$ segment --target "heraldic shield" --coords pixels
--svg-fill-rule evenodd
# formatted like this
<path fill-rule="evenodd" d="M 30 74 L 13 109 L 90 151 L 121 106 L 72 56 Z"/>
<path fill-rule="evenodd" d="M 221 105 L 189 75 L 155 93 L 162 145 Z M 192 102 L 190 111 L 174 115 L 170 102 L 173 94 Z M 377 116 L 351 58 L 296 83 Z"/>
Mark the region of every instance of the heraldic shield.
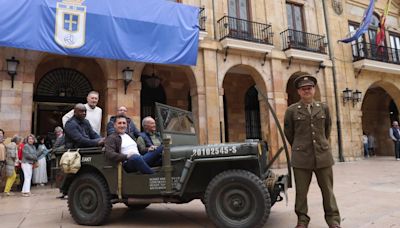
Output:
<path fill-rule="evenodd" d="M 86 6 L 82 5 L 83 0 L 65 0 L 57 3 L 56 12 L 55 35 L 55 40 L 59 45 L 63 47 L 72 49 L 81 47 L 85 44 L 86 16 Z"/>

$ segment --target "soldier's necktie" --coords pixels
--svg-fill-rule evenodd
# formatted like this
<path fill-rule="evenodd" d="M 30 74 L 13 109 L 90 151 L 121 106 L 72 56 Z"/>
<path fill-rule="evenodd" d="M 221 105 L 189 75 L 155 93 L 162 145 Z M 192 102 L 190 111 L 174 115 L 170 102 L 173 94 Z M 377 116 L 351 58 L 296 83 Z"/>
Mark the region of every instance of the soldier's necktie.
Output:
<path fill-rule="evenodd" d="M 307 109 L 310 115 L 312 112 L 312 104 L 307 104 Z"/>

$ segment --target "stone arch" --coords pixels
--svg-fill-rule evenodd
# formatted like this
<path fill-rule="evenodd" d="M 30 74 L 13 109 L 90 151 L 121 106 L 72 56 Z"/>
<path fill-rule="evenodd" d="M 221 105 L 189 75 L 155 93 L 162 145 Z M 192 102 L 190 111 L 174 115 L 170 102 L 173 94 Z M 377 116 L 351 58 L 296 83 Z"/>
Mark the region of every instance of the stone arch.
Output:
<path fill-rule="evenodd" d="M 263 102 L 260 95 L 256 96 L 252 96 L 259 105 L 258 107 L 258 118 L 252 118 L 259 121 L 259 123 L 247 124 L 246 121 L 250 121 L 248 117 L 250 113 L 246 113 L 246 93 L 255 86 L 260 89 L 262 93 L 266 94 L 266 84 L 261 74 L 256 69 L 251 66 L 243 64 L 233 65 L 229 70 L 227 70 L 220 85 L 223 89 L 222 98 L 224 117 L 223 115 L 225 141 L 242 141 L 249 137 L 249 133 L 250 131 L 245 127 L 253 126 L 261 129 L 261 133 L 259 139 L 265 139 L 267 138 L 269 114 L 267 110 L 267 106 L 265 102 Z M 257 94 L 259 92 L 254 90 Z M 252 115 L 257 114 L 253 112 Z M 256 134 L 250 134 L 251 135 L 258 135 Z"/>
<path fill-rule="evenodd" d="M 90 58 L 74 57 L 49 54 L 41 55 L 40 62 L 35 66 L 33 91 L 34 99 L 34 117 L 32 121 L 33 129 L 34 133 L 44 135 L 53 132 L 55 126 L 62 126 L 61 117 L 72 108 L 75 103 L 80 102 L 84 102 L 87 100 L 81 94 L 77 97 L 64 97 L 66 91 L 58 91 L 57 96 L 46 96 L 42 97 L 38 96 L 38 87 L 45 77 L 48 77 L 51 72 L 75 72 L 78 77 L 84 77 L 91 83 L 90 88 L 99 92 L 100 98 L 98 106 L 104 109 L 106 102 L 107 79 L 105 76 L 101 67 L 98 63 L 96 59 Z M 63 77 L 68 77 L 65 74 Z"/>
<path fill-rule="evenodd" d="M 245 71 L 248 71 L 248 73 L 252 78 L 260 91 L 265 94 L 267 93 L 267 87 L 265 81 L 268 81 L 267 80 L 261 72 L 265 73 L 262 69 L 257 66 L 252 65 L 248 64 L 236 63 L 231 64 L 227 65 L 229 66 L 225 66 L 220 70 L 219 75 L 222 75 L 222 77 L 219 77 L 219 81 L 218 82 L 219 88 L 223 88 L 223 84 L 225 80 L 227 73 L 233 69 L 235 69 L 239 68 Z M 268 64 L 267 61 L 266 64 Z"/>
<path fill-rule="evenodd" d="M 136 94 L 140 98 L 135 106 L 136 107 L 140 107 L 139 115 L 141 120 L 145 112 L 148 114 L 154 112 L 154 102 L 159 102 L 176 107 L 192 111 L 195 118 L 196 127 L 199 128 L 199 104 L 197 79 L 192 68 L 187 66 L 167 65 L 144 63 L 137 63 L 134 68 L 135 70 L 133 78 L 133 82 L 138 85 Z M 160 86 L 152 90 L 156 93 L 158 89 L 162 89 L 160 94 L 164 94 L 165 100 L 152 99 L 154 101 L 144 100 L 149 98 L 142 96 L 150 89 L 146 83 L 147 77 L 151 77 L 153 73 L 160 79 Z M 154 67 L 154 73 L 153 70 L 153 65 Z"/>
<path fill-rule="evenodd" d="M 294 85 L 294 80 L 300 76 L 305 74 L 310 75 L 309 73 L 299 71 L 294 73 L 290 76 L 286 86 L 287 100 L 287 105 L 289 106 L 294 103 L 299 101 L 300 99 L 299 94 L 298 96 L 297 90 Z M 320 101 L 321 99 L 321 95 L 318 83 L 317 81 L 317 85 L 315 87 L 315 100 Z"/>
<path fill-rule="evenodd" d="M 396 87 L 393 83 L 383 80 L 372 82 L 367 88 L 363 88 L 365 92 L 362 101 L 361 112 L 362 110 L 362 131 L 367 134 L 373 137 L 374 140 L 375 154 L 380 155 L 390 156 L 394 155 L 394 148 L 393 143 L 388 134 L 391 123 L 394 120 L 400 120 L 398 115 L 399 111 L 398 107 L 400 103 L 400 89 Z"/>

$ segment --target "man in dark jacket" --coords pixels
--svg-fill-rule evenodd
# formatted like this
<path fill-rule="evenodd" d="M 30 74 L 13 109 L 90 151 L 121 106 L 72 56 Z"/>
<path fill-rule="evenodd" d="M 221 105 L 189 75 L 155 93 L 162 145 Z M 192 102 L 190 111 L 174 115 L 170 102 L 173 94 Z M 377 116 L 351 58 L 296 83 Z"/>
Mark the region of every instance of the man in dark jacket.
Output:
<path fill-rule="evenodd" d="M 329 144 L 329 139 L 331 128 L 331 120 L 329 110 L 327 105 L 320 102 L 314 101 L 315 87 L 317 83 L 316 78 L 310 75 L 304 75 L 297 78 L 294 82 L 300 96 L 300 101 L 290 106 L 285 113 L 284 124 L 284 131 L 287 139 L 291 146 L 292 152 L 292 163 L 296 188 L 295 211 L 298 218 L 298 222 L 296 228 L 306 228 L 310 220 L 308 214 L 307 195 L 313 172 L 316 175 L 317 181 L 322 193 L 325 216 L 325 220 L 330 228 L 340 228 L 340 216 L 333 190 L 333 177 L 332 166 L 334 163 Z"/>
<path fill-rule="evenodd" d="M 136 127 L 133 121 L 128 117 L 127 116 L 127 108 L 124 106 L 120 106 L 117 111 L 117 115 L 121 115 L 126 117 L 127 123 L 126 133 L 132 137 L 134 139 L 136 139 L 139 135 L 139 131 Z M 114 125 L 116 116 L 112 116 L 109 121 L 107 125 L 107 136 L 108 136 L 115 132 L 115 130 Z"/>
<path fill-rule="evenodd" d="M 114 126 L 115 132 L 106 138 L 105 143 L 105 154 L 106 158 L 112 161 L 117 162 L 122 162 L 124 169 L 128 172 L 132 172 L 139 171 L 144 174 L 153 174 L 154 172 L 151 168 L 149 164 L 153 163 L 161 155 L 157 153 L 149 153 L 143 156 L 139 152 L 136 142 L 126 133 L 127 124 L 126 117 L 122 115 L 118 115 L 120 116 L 116 116 Z"/>
<path fill-rule="evenodd" d="M 85 119 L 86 115 L 86 108 L 83 104 L 79 103 L 74 106 L 74 116 L 67 121 L 65 125 L 65 140 L 66 148 L 80 148 L 101 146 L 104 145 L 104 138 L 101 138 L 92 128 L 88 120 Z"/>
<path fill-rule="evenodd" d="M 162 159 L 161 154 L 163 150 L 162 140 L 158 133 L 156 131 L 156 125 L 155 121 L 151 116 L 147 116 L 142 120 L 142 124 L 144 131 L 139 134 L 141 135 L 137 138 L 137 142 L 139 150 L 142 155 L 144 155 L 148 153 L 159 153 L 160 155 L 159 159 L 152 164 L 149 165 L 154 166 L 158 166 L 162 164 Z"/>

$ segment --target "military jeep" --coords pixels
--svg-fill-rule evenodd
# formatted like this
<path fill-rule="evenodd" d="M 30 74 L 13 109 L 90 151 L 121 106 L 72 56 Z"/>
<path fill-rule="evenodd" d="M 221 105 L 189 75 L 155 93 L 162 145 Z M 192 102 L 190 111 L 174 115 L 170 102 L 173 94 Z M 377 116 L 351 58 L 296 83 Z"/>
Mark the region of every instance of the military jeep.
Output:
<path fill-rule="evenodd" d="M 248 140 L 244 142 L 207 145 L 198 145 L 192 114 L 186 111 L 160 104 L 156 104 L 157 126 L 163 139 L 164 146 L 162 167 L 153 167 L 155 174 L 126 173 L 121 165 L 107 160 L 103 148 L 82 148 L 79 152 L 81 156 L 81 167 L 77 174 L 64 174 L 58 167 L 56 178 L 58 186 L 63 191 L 68 192 L 68 205 L 71 216 L 78 224 L 87 225 L 99 225 L 104 223 L 109 216 L 113 203 L 124 203 L 128 208 L 136 210 L 143 209 L 153 203 L 187 203 L 195 199 L 200 199 L 204 204 L 208 216 L 217 227 L 260 227 L 265 224 L 269 216 L 271 207 L 278 201 L 282 200 L 280 193 L 286 190 L 291 183 L 290 168 L 288 175 L 277 176 L 269 169 L 276 156 L 272 160 L 269 156 L 267 143 L 256 140 Z M 58 164 L 61 156 L 65 151 L 56 151 L 56 164 Z"/>

